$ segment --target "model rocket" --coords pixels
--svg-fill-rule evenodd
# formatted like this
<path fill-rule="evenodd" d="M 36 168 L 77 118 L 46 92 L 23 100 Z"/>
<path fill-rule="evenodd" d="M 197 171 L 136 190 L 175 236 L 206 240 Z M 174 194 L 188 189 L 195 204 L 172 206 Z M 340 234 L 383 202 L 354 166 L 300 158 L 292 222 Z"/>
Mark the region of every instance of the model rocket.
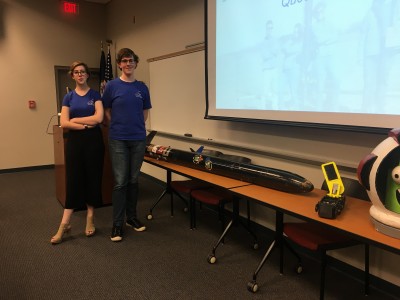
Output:
<path fill-rule="evenodd" d="M 312 191 L 314 187 L 310 181 L 294 173 L 278 169 L 270 168 L 249 163 L 227 159 L 217 156 L 211 155 L 212 151 L 207 151 L 200 147 L 197 151 L 193 152 L 174 149 L 168 146 L 163 146 L 151 144 L 151 141 L 157 132 L 151 131 L 147 137 L 146 155 L 157 159 L 175 163 L 176 164 L 232 178 L 273 189 L 291 193 L 304 193 Z"/>

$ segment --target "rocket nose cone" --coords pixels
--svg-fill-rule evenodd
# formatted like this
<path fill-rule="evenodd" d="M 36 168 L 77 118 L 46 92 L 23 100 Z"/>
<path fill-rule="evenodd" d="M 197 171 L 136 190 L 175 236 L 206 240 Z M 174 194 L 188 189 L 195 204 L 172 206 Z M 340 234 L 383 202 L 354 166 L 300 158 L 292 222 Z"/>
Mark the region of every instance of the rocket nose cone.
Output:
<path fill-rule="evenodd" d="M 303 185 L 303 188 L 304 192 L 311 192 L 314 188 L 313 184 L 310 181 L 306 180 Z"/>

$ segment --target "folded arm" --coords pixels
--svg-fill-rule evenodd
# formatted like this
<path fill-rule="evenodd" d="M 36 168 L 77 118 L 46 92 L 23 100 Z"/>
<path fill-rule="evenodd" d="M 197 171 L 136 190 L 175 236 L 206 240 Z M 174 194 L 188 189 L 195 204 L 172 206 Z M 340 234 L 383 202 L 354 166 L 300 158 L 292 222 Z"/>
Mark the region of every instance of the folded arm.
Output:
<path fill-rule="evenodd" d="M 95 113 L 91 116 L 74 118 L 70 119 L 70 111 L 69 107 L 65 106 L 62 107 L 60 121 L 61 127 L 75 130 L 79 130 L 86 129 L 86 126 L 90 128 L 95 126 L 103 121 L 104 115 L 104 111 L 103 106 L 101 101 L 95 101 Z"/>

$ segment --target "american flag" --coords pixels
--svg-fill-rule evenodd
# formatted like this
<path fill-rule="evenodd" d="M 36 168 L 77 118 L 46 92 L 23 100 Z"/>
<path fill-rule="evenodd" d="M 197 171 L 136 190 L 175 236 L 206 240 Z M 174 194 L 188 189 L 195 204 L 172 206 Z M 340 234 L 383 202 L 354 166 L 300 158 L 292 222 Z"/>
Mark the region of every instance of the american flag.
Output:
<path fill-rule="evenodd" d="M 108 44 L 108 51 L 106 64 L 105 73 L 105 80 L 108 81 L 113 79 L 112 65 L 111 60 L 110 47 Z"/>
<path fill-rule="evenodd" d="M 103 47 L 101 51 L 100 70 L 100 94 L 102 95 L 104 91 L 106 83 L 111 80 L 113 79 L 112 65 L 111 60 L 110 45 L 108 45 L 108 49 L 107 60 L 105 58 L 105 54 L 103 49 Z"/>
<path fill-rule="evenodd" d="M 105 74 L 106 62 L 105 55 L 103 47 L 103 44 L 101 44 L 101 53 L 100 64 L 99 81 L 99 87 L 101 95 L 103 94 L 105 82 Z"/>

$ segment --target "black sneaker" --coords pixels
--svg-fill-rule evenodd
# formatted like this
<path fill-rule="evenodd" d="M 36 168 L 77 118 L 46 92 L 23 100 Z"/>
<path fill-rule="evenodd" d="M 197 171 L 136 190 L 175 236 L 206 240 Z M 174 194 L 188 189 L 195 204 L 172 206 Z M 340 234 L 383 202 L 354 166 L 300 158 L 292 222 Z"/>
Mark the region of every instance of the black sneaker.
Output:
<path fill-rule="evenodd" d="M 122 226 L 113 226 L 111 236 L 111 241 L 116 242 L 121 241 L 123 233 Z"/>
<path fill-rule="evenodd" d="M 139 232 L 147 230 L 146 229 L 146 228 L 137 218 L 133 218 L 135 219 L 127 220 L 126 225 L 132 227 L 133 227 L 134 230 Z"/>

